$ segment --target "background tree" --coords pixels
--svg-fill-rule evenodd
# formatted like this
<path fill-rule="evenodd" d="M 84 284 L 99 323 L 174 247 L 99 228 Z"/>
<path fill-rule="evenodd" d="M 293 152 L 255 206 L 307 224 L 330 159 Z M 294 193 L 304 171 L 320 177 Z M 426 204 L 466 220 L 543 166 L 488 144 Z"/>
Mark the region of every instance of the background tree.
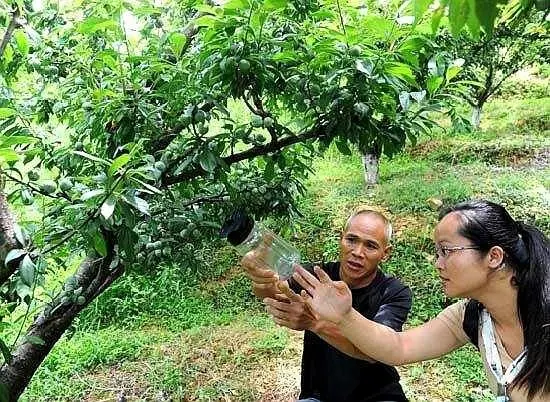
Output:
<path fill-rule="evenodd" d="M 509 21 L 504 18 L 500 18 L 491 36 L 483 33 L 479 41 L 472 39 L 471 35 L 463 33 L 456 37 L 446 34 L 441 34 L 438 39 L 444 42 L 455 58 L 464 60 L 463 68 L 460 77 L 473 83 L 471 84 L 469 91 L 465 92 L 467 101 L 473 108 L 471 119 L 472 126 L 478 128 L 480 121 L 482 109 L 489 98 L 498 91 L 501 86 L 509 77 L 528 66 L 538 62 L 546 63 L 550 60 L 549 46 L 550 38 L 548 34 L 549 24 L 545 17 L 544 13 L 533 10 L 526 18 L 517 20 Z"/>
<path fill-rule="evenodd" d="M 233 208 L 244 206 L 256 216 L 295 214 L 294 197 L 305 189 L 301 181 L 309 173 L 311 158 L 334 141 L 341 152 L 349 152 L 349 143 L 364 150 L 373 147 L 390 156 L 434 124 L 427 113 L 444 109 L 452 99 L 457 69 L 425 35 L 377 15 L 360 15 L 358 10 L 332 1 L 232 0 L 221 6 L 191 2 L 163 4 L 97 0 L 76 6 L 45 2 L 41 10 L 19 0 L 3 6 L 0 13 L 3 28 L 0 57 L 0 164 L 1 174 L 0 219 L 3 260 L 0 272 L 3 364 L 0 370 L 0 394 L 3 400 L 16 400 L 51 349 L 81 311 L 127 270 L 154 270 L 165 257 L 192 263 L 194 248 L 213 239 L 222 220 Z M 44 293 L 42 283 L 62 267 L 72 272 L 53 294 Z M 435 59 L 437 69 L 429 69 Z"/>

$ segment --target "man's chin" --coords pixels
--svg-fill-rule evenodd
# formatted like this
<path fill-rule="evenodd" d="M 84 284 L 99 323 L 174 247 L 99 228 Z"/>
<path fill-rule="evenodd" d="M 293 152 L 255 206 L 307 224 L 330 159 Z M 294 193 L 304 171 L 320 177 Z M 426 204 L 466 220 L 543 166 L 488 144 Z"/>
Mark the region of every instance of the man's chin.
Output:
<path fill-rule="evenodd" d="M 345 282 L 357 282 L 359 280 L 365 279 L 372 275 L 363 267 L 361 268 L 357 268 L 346 263 L 342 267 L 342 280 Z M 347 284 L 351 285 L 350 283 Z"/>

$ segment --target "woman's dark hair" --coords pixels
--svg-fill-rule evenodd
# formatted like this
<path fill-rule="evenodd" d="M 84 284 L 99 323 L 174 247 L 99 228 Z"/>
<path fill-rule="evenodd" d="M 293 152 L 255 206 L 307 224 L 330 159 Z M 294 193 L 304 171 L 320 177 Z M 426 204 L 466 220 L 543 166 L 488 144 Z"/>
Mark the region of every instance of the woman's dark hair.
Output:
<path fill-rule="evenodd" d="M 524 336 L 524 344 L 527 349 L 527 356 L 524 366 L 514 381 L 513 386 L 527 388 L 529 398 L 533 398 L 539 393 L 550 396 L 550 240 L 536 227 L 520 222 L 516 222 L 503 206 L 484 200 L 474 200 L 460 203 L 441 212 L 440 219 L 452 212 L 460 214 L 461 224 L 459 234 L 468 239 L 483 252 L 487 252 L 494 246 L 500 246 L 505 252 L 504 263 L 513 270 L 518 293 L 518 309 Z"/>

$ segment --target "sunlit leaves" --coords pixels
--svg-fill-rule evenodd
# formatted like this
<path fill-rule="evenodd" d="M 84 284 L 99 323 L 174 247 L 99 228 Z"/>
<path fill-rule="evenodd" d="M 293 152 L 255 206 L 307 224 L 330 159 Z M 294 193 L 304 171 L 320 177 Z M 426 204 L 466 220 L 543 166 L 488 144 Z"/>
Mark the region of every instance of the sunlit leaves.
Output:
<path fill-rule="evenodd" d="M 79 25 L 78 30 L 81 33 L 88 35 L 95 33 L 98 31 L 111 30 L 116 30 L 119 26 L 116 21 L 108 18 L 103 18 L 94 16 L 90 16 Z"/>

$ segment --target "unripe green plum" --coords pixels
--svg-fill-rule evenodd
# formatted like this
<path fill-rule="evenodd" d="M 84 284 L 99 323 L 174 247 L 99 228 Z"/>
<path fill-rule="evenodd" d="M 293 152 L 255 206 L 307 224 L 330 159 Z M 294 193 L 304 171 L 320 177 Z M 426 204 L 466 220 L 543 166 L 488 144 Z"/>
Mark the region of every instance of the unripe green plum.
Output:
<path fill-rule="evenodd" d="M 71 180 L 68 178 L 64 178 L 59 181 L 59 187 L 62 191 L 66 192 L 72 189 L 73 188 L 73 184 Z"/>
<path fill-rule="evenodd" d="M 252 117 L 251 122 L 252 127 L 258 128 L 263 126 L 263 119 L 259 116 L 256 115 Z"/>
<path fill-rule="evenodd" d="M 40 186 L 41 191 L 46 194 L 51 194 L 55 192 L 57 188 L 57 184 L 52 180 L 45 180 Z"/>
<path fill-rule="evenodd" d="M 362 50 L 361 46 L 357 45 L 355 45 L 351 47 L 349 51 L 351 56 L 358 57 L 362 54 Z"/>
<path fill-rule="evenodd" d="M 241 72 L 246 73 L 250 70 L 251 66 L 249 61 L 245 59 L 241 59 L 243 60 L 240 60 L 238 65 Z"/>

